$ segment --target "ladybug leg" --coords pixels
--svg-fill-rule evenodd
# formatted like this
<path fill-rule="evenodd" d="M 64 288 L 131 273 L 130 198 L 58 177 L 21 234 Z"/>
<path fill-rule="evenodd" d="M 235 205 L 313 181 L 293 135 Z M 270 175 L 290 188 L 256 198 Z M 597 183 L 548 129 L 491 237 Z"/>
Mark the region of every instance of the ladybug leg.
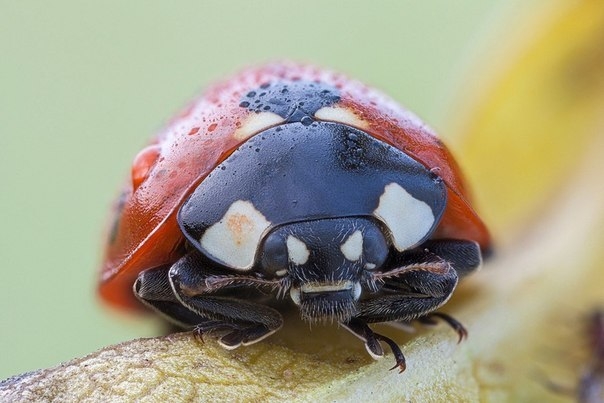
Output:
<path fill-rule="evenodd" d="M 358 315 L 350 321 L 343 325 L 355 335 L 365 341 L 366 348 L 374 358 L 379 358 L 381 349 L 374 346 L 381 340 L 389 345 L 395 357 L 396 364 L 393 368 L 399 368 L 400 372 L 404 371 L 406 367 L 404 355 L 398 346 L 393 340 L 373 332 L 366 323 L 390 322 L 395 321 L 407 324 L 411 321 L 420 318 L 425 318 L 425 322 L 432 321 L 436 316 L 450 323 L 459 324 L 461 330 L 463 326 L 453 319 L 449 322 L 449 316 L 430 313 L 446 302 L 454 291 L 458 281 L 457 273 L 450 263 L 426 249 L 418 249 L 401 254 L 393 259 L 393 265 L 392 269 L 376 274 L 374 279 L 384 283 L 376 294 L 370 294 L 368 298 L 360 301 L 358 305 Z"/>
<path fill-rule="evenodd" d="M 423 325 L 432 326 L 439 324 L 437 319 L 442 320 L 452 328 L 458 335 L 458 344 L 466 338 L 468 333 L 465 327 L 458 321 L 449 315 L 441 312 L 432 312 L 415 320 Z"/>
<path fill-rule="evenodd" d="M 346 329 L 365 342 L 365 346 L 368 352 L 374 359 L 378 359 L 382 357 L 384 353 L 379 341 L 382 341 L 389 345 L 395 357 L 396 365 L 391 369 L 399 368 L 399 372 L 403 372 L 406 368 L 406 360 L 400 348 L 394 341 L 387 337 L 374 332 L 366 323 L 358 319 L 354 318 L 346 323 L 342 324 Z"/>
<path fill-rule="evenodd" d="M 464 326 L 458 321 L 449 315 L 441 312 L 433 312 L 413 320 L 405 320 L 390 322 L 389 325 L 409 333 L 413 333 L 415 329 L 413 325 L 414 320 L 422 325 L 430 327 L 438 325 L 439 319 L 443 321 L 451 327 L 459 336 L 458 343 L 462 341 L 466 338 L 468 333 Z"/>
<path fill-rule="evenodd" d="M 481 252 L 477 243 L 469 241 L 449 240 L 429 240 L 417 248 L 400 253 L 394 255 L 387 269 L 373 275 L 373 281 L 384 282 L 380 290 L 372 297 L 360 302 L 360 313 L 358 317 L 370 323 L 392 321 L 405 323 L 423 317 L 424 322 L 430 321 L 437 317 L 447 322 L 462 336 L 464 327 L 448 315 L 441 314 L 428 315 L 447 301 L 455 289 L 459 278 L 477 269 L 481 263 Z"/>
<path fill-rule="evenodd" d="M 201 323 L 208 321 L 208 319 L 196 314 L 184 306 L 176 297 L 170 284 L 168 275 L 170 266 L 147 270 L 140 273 L 134 285 L 134 293 L 142 303 L 158 312 L 162 316 L 170 322 L 182 328 L 189 328 L 197 326 Z"/>
<path fill-rule="evenodd" d="M 419 248 L 438 256 L 449 263 L 455 270 L 460 279 L 471 273 L 479 268 L 482 262 L 482 255 L 479 245 L 475 242 L 471 241 L 449 239 L 427 240 Z"/>
<path fill-rule="evenodd" d="M 236 293 L 228 293 L 234 289 L 240 289 L 245 295 L 245 290 L 250 288 L 250 280 L 243 275 L 238 281 L 237 276 L 231 276 L 228 281 L 222 281 L 224 276 L 211 274 L 206 270 L 194 252 L 183 257 L 170 268 L 169 275 L 169 281 L 176 297 L 184 307 L 205 320 L 197 327 L 201 333 L 218 329 L 221 333 L 225 333 L 219 340 L 219 344 L 228 349 L 233 349 L 243 345 L 250 345 L 267 337 L 281 328 L 283 320 L 279 312 L 267 306 L 234 297 Z"/>
<path fill-rule="evenodd" d="M 407 322 L 425 316 L 445 303 L 453 293 L 458 281 L 458 276 L 456 271 L 450 263 L 426 249 L 418 248 L 419 249 L 402 253 L 391 262 L 392 269 L 375 274 L 375 279 L 384 283 L 376 294 L 370 294 L 368 298 L 359 302 L 357 318 L 368 323 L 399 321 Z"/>
<path fill-rule="evenodd" d="M 379 350 L 374 347 L 378 340 L 389 344 L 395 356 L 396 365 L 402 372 L 405 367 L 404 355 L 392 340 L 371 331 L 365 323 L 394 322 L 408 327 L 413 320 L 428 325 L 435 324 L 437 319 L 443 320 L 457 332 L 460 341 L 467 337 L 467 332 L 461 323 L 448 315 L 433 311 L 444 304 L 452 294 L 457 284 L 459 275 L 463 276 L 477 269 L 481 262 L 481 251 L 475 242 L 451 240 L 436 240 L 426 242 L 419 247 L 393 256 L 389 268 L 373 275 L 373 282 L 382 284 L 378 291 L 360 302 L 358 306 L 359 314 L 344 326 L 364 341 L 368 350 L 372 356 L 377 357 Z"/>

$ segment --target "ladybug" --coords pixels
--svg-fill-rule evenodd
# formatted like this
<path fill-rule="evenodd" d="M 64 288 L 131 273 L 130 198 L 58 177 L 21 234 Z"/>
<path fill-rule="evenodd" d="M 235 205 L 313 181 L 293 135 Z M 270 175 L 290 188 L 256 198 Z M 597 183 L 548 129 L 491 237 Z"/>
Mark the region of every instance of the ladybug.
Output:
<path fill-rule="evenodd" d="M 131 174 L 117 202 L 105 252 L 100 279 L 100 296 L 108 303 L 123 308 L 148 307 L 179 326 L 217 334 L 222 347 L 232 349 L 260 341 L 280 329 L 284 321 L 279 309 L 284 303 L 295 303 L 303 320 L 310 322 L 337 322 L 361 339 L 374 359 L 383 356 L 382 341 L 391 348 L 401 372 L 406 367 L 401 349 L 390 339 L 373 331 L 367 324 L 387 322 L 408 323 L 415 320 L 429 324 L 439 317 L 449 323 L 463 339 L 466 329 L 451 317 L 435 311 L 449 300 L 460 278 L 477 269 L 491 242 L 488 230 L 471 206 L 458 166 L 447 149 L 424 123 L 383 94 L 345 76 L 308 65 L 277 63 L 246 70 L 225 82 L 213 86 L 181 113 L 134 159 Z"/>

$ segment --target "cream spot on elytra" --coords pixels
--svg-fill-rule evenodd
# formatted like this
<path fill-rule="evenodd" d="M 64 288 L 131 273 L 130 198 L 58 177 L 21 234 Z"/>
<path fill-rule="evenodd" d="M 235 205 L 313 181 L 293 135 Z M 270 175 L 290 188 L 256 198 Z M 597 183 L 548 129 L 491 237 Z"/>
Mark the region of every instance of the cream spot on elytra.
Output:
<path fill-rule="evenodd" d="M 327 121 L 341 123 L 349 125 L 358 128 L 363 129 L 368 127 L 368 123 L 357 115 L 351 109 L 339 106 L 340 107 L 324 107 L 320 109 L 315 112 L 315 118 L 322 121 Z"/>
<path fill-rule="evenodd" d="M 282 123 L 286 120 L 282 117 L 272 112 L 263 112 L 261 113 L 250 113 L 233 135 L 238 140 L 245 140 L 262 131 L 269 128 Z"/>

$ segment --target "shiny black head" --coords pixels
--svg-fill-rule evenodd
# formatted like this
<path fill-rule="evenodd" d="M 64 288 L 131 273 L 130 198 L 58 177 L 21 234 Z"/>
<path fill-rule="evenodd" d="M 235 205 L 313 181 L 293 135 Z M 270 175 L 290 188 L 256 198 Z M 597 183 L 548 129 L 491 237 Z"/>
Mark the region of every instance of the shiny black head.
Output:
<path fill-rule="evenodd" d="M 292 299 L 300 308 L 303 319 L 311 321 L 325 320 L 346 321 L 356 313 L 356 303 L 361 295 L 361 284 L 371 271 L 379 269 L 388 256 L 389 246 L 380 228 L 373 219 L 352 217 L 292 223 L 278 227 L 267 236 L 261 248 L 261 271 L 270 276 L 287 277 L 291 285 L 290 294 Z"/>

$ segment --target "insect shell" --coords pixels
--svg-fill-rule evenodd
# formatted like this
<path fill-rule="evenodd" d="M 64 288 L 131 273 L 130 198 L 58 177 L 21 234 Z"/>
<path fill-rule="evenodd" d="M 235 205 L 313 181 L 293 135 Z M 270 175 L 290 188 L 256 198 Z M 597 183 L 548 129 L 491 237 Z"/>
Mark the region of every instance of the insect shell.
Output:
<path fill-rule="evenodd" d="M 283 319 L 279 311 L 265 303 L 266 294 L 296 304 L 304 321 L 336 321 L 361 339 L 374 358 L 383 356 L 382 341 L 393 350 L 398 368 L 405 369 L 404 356 L 395 342 L 369 329 L 369 323 L 446 320 L 463 338 L 466 330 L 450 316 L 434 312 L 450 298 L 460 278 L 479 267 L 482 253 L 490 247 L 489 232 L 470 204 L 459 169 L 445 146 L 419 119 L 377 91 L 337 73 L 306 65 L 278 63 L 248 70 L 208 89 L 136 156 L 129 179 L 117 203 L 101 270 L 100 294 L 107 303 L 126 309 L 147 306 L 180 326 L 219 334 L 219 344 L 231 350 L 263 339 L 281 328 Z"/>

